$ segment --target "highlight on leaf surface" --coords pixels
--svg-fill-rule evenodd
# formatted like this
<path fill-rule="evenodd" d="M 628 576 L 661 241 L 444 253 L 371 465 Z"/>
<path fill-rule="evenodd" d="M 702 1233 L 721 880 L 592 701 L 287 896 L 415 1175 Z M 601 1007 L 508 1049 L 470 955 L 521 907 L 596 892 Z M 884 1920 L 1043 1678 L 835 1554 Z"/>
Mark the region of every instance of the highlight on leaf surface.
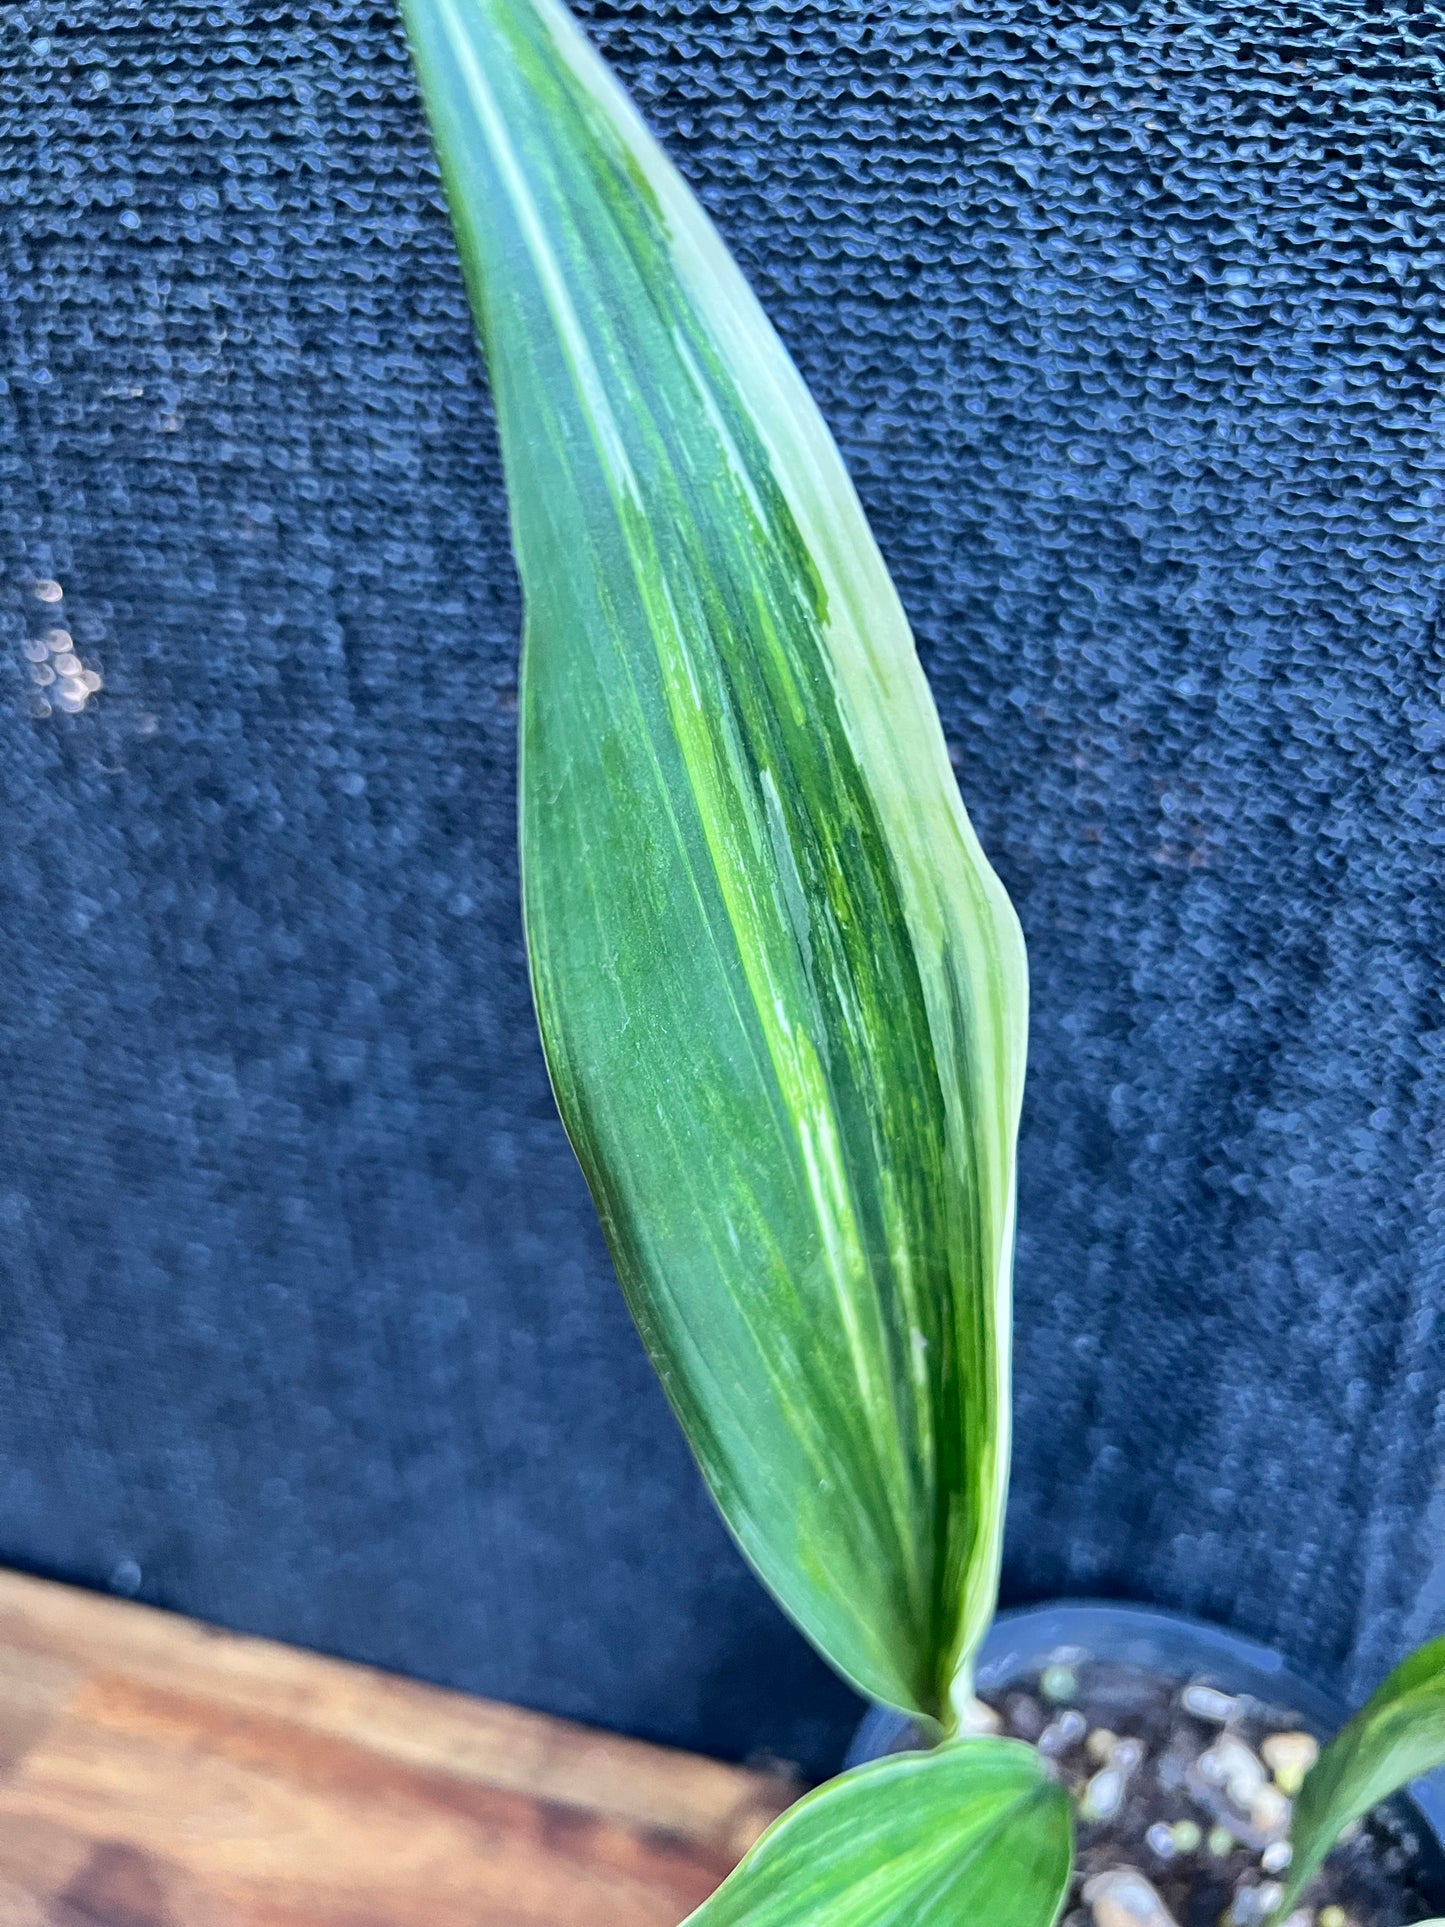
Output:
<path fill-rule="evenodd" d="M 1295 1808 L 1291 1832 L 1293 1852 L 1290 1873 L 1274 1918 L 1288 1913 L 1345 1828 L 1409 1782 L 1445 1763 L 1445 1637 L 1425 1644 L 1401 1663 L 1331 1742 L 1305 1777 Z"/>
<path fill-rule="evenodd" d="M 807 1797 L 781 1817 L 712 1898 L 690 1917 L 686 1927 L 918 1927 L 951 1927 L 976 1922 L 992 1927 L 1051 1927 L 1062 1904 L 1072 1861 L 1072 1821 L 1069 1800 L 1030 1748 L 1010 1740 L 974 1739 L 947 1743 L 932 1753 L 902 1755 L 848 1773 Z"/>
<path fill-rule="evenodd" d="M 1008 1450 L 1008 1368 L 1015 1136 L 1025 1057 L 1026 971 L 1018 922 L 969 825 L 906 620 L 835 447 L 811 398 L 709 220 L 557 0 L 406 0 L 405 9 L 495 395 L 526 614 L 521 704 L 521 826 L 526 933 L 539 1020 L 559 1108 L 592 1190 L 630 1308 L 721 1511 L 756 1570 L 825 1655 L 867 1695 L 947 1725 L 995 1600 Z"/>

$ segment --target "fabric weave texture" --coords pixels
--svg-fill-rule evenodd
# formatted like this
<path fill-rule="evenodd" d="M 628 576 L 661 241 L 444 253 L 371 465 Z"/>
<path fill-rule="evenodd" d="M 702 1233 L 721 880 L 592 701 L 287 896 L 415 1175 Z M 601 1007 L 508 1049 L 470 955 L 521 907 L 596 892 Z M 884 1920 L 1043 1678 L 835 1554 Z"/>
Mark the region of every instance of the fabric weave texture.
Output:
<path fill-rule="evenodd" d="M 0 15 L 0 794 L 0 1558 L 499 1696 L 714 1751 L 834 1765 L 857 1707 L 763 1597 L 717 1525 L 632 1334 L 551 1101 L 530 1014 L 518 919 L 513 806 L 517 598 L 488 399 L 398 17 L 374 0 L 135 5 L 23 0 Z M 1026 927 L 1035 999 L 1019 1205 L 1017 1458 L 1005 1590 L 1158 1600 L 1272 1639 L 1303 1669 L 1357 1693 L 1445 1618 L 1441 917 L 1445 7 L 1362 1 L 593 0 L 581 12 L 749 272 L 838 436 L 916 628 L 972 814 Z"/>

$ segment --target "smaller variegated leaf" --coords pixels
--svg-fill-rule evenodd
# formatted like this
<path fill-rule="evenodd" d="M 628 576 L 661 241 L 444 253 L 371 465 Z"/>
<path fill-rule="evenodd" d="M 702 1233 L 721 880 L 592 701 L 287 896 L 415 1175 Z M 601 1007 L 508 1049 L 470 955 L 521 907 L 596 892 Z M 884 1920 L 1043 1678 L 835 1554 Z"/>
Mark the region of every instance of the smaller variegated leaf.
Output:
<path fill-rule="evenodd" d="M 1425 1644 L 1400 1664 L 1322 1753 L 1304 1780 L 1296 1805 L 1291 1833 L 1293 1855 L 1289 1877 L 1274 1918 L 1288 1913 L 1345 1828 L 1401 1787 L 1445 1762 L 1445 1637 Z"/>
<path fill-rule="evenodd" d="M 774 1825 L 714 1896 L 691 1916 L 685 1927 L 960 1927 L 1052 1927 L 1061 1906 L 1072 1866 L 1072 1824 L 1069 1800 L 1031 1749 L 1013 1740 L 971 1739 L 948 1743 L 933 1752 L 906 1754 L 850 1772 L 803 1799 Z"/>

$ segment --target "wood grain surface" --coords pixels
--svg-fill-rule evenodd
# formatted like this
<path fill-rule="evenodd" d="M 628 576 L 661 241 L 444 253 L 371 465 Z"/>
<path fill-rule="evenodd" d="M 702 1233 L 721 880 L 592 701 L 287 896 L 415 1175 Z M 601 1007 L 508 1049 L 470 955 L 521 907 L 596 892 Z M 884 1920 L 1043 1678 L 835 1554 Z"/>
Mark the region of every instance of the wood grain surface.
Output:
<path fill-rule="evenodd" d="M 798 1790 L 784 1781 L 263 1641 L 222 1632 L 167 1613 L 0 1570 L 0 1927 L 676 1927 Z"/>

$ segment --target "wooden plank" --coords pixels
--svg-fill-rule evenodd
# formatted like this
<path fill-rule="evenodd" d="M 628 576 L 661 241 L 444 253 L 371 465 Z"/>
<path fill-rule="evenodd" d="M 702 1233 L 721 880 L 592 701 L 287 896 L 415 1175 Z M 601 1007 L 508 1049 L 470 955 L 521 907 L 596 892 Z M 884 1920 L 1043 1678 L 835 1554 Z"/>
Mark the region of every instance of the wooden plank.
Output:
<path fill-rule="evenodd" d="M 152 1609 L 0 1570 L 0 1927 L 676 1927 L 799 1789 L 777 1779 L 203 1625 Z"/>

